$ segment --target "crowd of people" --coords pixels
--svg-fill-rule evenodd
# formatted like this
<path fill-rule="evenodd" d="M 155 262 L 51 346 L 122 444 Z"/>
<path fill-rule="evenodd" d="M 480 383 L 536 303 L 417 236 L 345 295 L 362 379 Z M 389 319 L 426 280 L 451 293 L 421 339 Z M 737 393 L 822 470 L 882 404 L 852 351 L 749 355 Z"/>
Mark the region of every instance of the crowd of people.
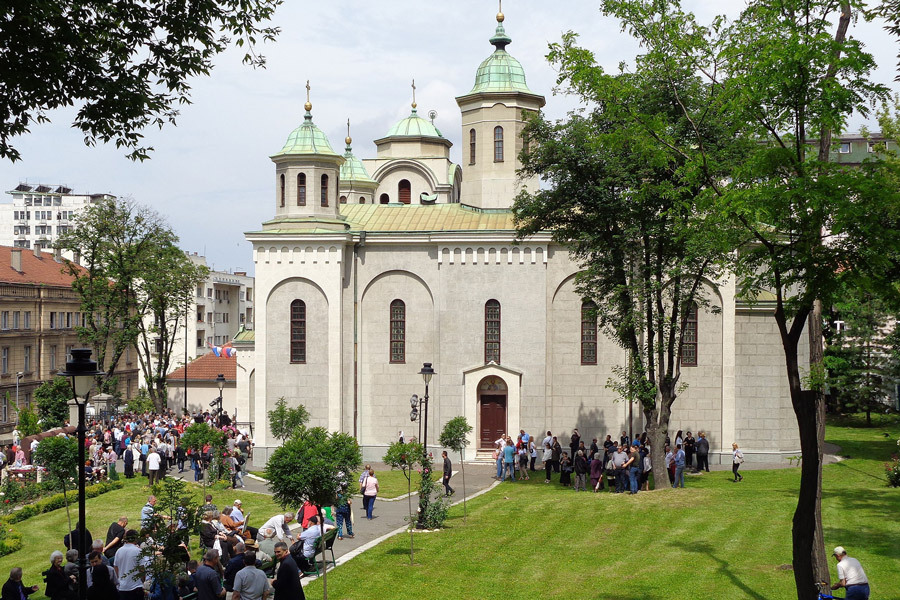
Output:
<path fill-rule="evenodd" d="M 578 430 L 574 428 L 567 451 L 550 430 L 540 442 L 522 429 L 515 440 L 509 435 L 502 435 L 495 443 L 494 457 L 497 469 L 496 479 L 502 481 L 528 480 L 532 474 L 537 473 L 536 464 L 539 459 L 542 463 L 547 484 L 552 482 L 554 474 L 558 474 L 560 484 L 565 487 L 572 487 L 577 491 L 587 491 L 589 481 L 591 491 L 598 492 L 608 488 L 611 492 L 635 494 L 649 489 L 649 480 L 652 469 L 650 457 L 650 440 L 646 431 L 632 440 L 625 430 L 617 440 L 608 434 L 602 444 L 594 437 L 588 446 Z M 672 488 L 684 487 L 684 470 L 709 471 L 709 442 L 702 430 L 695 439 L 691 431 L 678 430 L 674 442 L 666 434 L 664 452 L 668 483 Z M 734 482 L 742 481 L 743 477 L 738 471 L 745 458 L 737 444 L 733 444 L 732 454 Z M 655 478 L 656 486 L 661 482 Z"/>

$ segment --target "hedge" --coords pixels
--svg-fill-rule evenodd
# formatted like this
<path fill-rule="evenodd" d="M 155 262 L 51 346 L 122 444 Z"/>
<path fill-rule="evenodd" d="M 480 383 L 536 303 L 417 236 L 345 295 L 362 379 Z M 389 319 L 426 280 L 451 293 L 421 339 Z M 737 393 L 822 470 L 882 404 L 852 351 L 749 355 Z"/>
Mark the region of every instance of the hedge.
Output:
<path fill-rule="evenodd" d="M 23 545 L 22 534 L 9 525 L 18 523 L 34 516 L 53 511 L 64 507 L 66 502 L 63 494 L 59 493 L 34 503 L 25 506 L 11 514 L 0 518 L 0 556 L 7 555 L 20 549 Z M 124 481 L 104 481 L 97 484 L 87 487 L 85 491 L 86 498 L 93 498 L 102 494 L 124 487 Z M 69 494 L 70 502 L 77 501 L 77 493 Z"/>

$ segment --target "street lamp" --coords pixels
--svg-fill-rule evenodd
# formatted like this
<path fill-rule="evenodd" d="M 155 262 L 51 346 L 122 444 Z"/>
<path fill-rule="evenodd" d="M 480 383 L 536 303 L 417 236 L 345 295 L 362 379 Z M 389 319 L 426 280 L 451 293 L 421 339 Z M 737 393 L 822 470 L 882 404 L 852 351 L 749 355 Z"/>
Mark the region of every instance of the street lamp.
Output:
<path fill-rule="evenodd" d="M 419 397 L 415 394 L 413 394 L 410 399 L 411 410 L 410 414 L 410 418 L 411 422 L 419 421 L 419 435 L 417 438 L 417 440 L 421 438 L 421 420 L 419 420 L 419 411 L 420 401 Z"/>
<path fill-rule="evenodd" d="M 424 453 L 427 455 L 427 432 L 428 410 L 428 402 L 429 398 L 428 393 L 428 386 L 435 372 L 432 367 L 432 363 L 424 363 L 422 368 L 419 374 L 422 375 L 425 383 L 425 394 L 422 400 L 424 407 L 423 418 L 424 422 L 423 429 L 423 437 L 422 437 Z"/>
<path fill-rule="evenodd" d="M 78 600 L 85 600 L 87 595 L 86 575 L 87 565 L 86 556 L 87 552 L 85 502 L 85 412 L 88 396 L 94 384 L 95 377 L 105 374 L 97 368 L 97 363 L 91 359 L 91 349 L 87 348 L 71 349 L 71 359 L 66 364 L 66 370 L 58 375 L 71 378 L 73 394 L 73 398 L 78 408 L 78 424 L 77 428 L 78 446 L 78 493 L 79 513 L 78 531 L 79 535 L 78 562 L 79 575 L 78 580 Z"/>
<path fill-rule="evenodd" d="M 218 374 L 216 381 L 217 386 L 219 391 L 219 395 L 217 400 L 218 406 L 217 422 L 221 425 L 222 413 L 222 407 L 223 397 L 222 399 L 223 390 L 226 380 L 223 374 Z"/>

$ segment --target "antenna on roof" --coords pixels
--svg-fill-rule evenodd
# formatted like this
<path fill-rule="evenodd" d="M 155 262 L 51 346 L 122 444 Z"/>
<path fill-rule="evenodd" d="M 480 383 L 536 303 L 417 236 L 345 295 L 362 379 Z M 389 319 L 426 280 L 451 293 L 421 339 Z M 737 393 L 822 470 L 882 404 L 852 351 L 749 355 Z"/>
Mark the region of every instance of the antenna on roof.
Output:
<path fill-rule="evenodd" d="M 438 115 L 438 113 L 434 110 L 430 110 L 428 114 L 429 119 L 430 118 L 432 125 L 433 125 L 435 119 Z"/>
<path fill-rule="evenodd" d="M 414 110 L 417 106 L 415 96 L 415 92 L 416 88 L 415 84 L 415 80 L 413 78 L 412 83 L 412 92 L 413 98 L 412 105 L 411 105 Z"/>

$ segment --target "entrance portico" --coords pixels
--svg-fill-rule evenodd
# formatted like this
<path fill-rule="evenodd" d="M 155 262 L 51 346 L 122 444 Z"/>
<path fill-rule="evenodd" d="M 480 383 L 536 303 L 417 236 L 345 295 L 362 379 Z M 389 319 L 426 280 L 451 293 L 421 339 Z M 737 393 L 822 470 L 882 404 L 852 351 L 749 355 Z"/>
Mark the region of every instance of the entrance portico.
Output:
<path fill-rule="evenodd" d="M 468 422 L 475 425 L 477 449 L 491 448 L 494 441 L 502 434 L 517 430 L 519 426 L 521 399 L 521 382 L 522 372 L 490 362 L 486 365 L 480 365 L 463 371 L 465 395 L 465 416 Z"/>

